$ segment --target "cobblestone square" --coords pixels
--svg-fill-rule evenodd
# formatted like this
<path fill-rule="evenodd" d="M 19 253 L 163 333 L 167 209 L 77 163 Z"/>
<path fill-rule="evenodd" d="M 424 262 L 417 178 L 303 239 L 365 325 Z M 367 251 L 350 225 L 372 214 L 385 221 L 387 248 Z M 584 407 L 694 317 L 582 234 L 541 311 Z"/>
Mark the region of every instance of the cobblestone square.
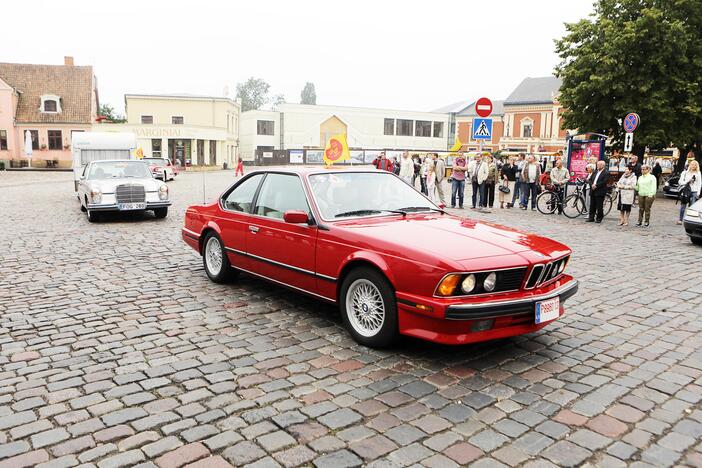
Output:
<path fill-rule="evenodd" d="M 71 173 L 0 173 L 0 468 L 28 466 L 154 466 L 165 467 L 288 466 L 497 466 L 702 466 L 702 249 L 691 244 L 675 221 L 678 206 L 660 197 L 653 205 L 651 228 L 618 227 L 614 212 L 600 225 L 513 209 L 481 213 L 459 210 L 456 214 L 489 220 L 552 237 L 574 249 L 568 272 L 580 280 L 580 292 L 568 301 L 566 315 L 536 334 L 455 348 L 404 338 L 395 348 L 379 351 L 358 346 L 343 329 L 335 308 L 245 275 L 231 285 L 216 285 L 207 279 L 200 259 L 179 237 L 186 206 L 211 198 L 233 181 L 233 170 L 205 173 L 184 173 L 169 184 L 174 203 L 166 219 L 135 215 L 110 216 L 98 224 L 89 224 L 74 197 Z"/>

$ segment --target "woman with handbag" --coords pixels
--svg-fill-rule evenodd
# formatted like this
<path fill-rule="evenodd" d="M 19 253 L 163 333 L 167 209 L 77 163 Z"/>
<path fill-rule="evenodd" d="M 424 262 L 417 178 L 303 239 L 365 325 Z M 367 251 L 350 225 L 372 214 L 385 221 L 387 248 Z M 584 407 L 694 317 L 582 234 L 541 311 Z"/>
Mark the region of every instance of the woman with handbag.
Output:
<path fill-rule="evenodd" d="M 631 212 L 631 208 L 634 202 L 637 178 L 631 168 L 627 167 L 624 174 L 621 177 L 617 183 L 617 189 L 619 190 L 618 205 L 618 209 L 620 213 L 620 226 L 628 226 L 629 218 Z"/>
<path fill-rule="evenodd" d="M 507 163 L 503 165 L 500 171 L 500 177 L 501 183 L 498 189 L 499 191 L 499 196 L 500 208 L 505 208 L 505 200 L 511 200 L 510 199 L 510 193 L 513 193 L 515 189 L 518 170 L 513 157 L 510 156 Z M 512 208 L 514 203 L 507 201 L 506 204 L 507 208 Z"/>
<path fill-rule="evenodd" d="M 678 225 L 682 224 L 682 221 L 686 208 L 694 204 L 699 197 L 702 186 L 702 175 L 700 171 L 699 164 L 695 159 L 689 162 L 687 170 L 683 171 L 680 176 L 678 184 L 681 188 L 680 193 L 682 193 L 682 188 L 689 185 L 688 196 L 686 200 L 680 200 L 679 219 L 677 222 Z"/>

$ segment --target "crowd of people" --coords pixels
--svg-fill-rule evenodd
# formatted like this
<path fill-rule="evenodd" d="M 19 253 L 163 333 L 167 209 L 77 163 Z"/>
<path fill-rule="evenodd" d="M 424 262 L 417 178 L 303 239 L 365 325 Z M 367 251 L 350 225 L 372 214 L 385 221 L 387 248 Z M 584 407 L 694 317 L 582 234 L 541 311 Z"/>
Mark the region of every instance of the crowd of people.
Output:
<path fill-rule="evenodd" d="M 433 201 L 453 208 L 462 209 L 469 201 L 471 209 L 488 213 L 495 207 L 495 192 L 500 209 L 509 209 L 517 206 L 523 210 L 536 210 L 536 198 L 546 185 L 563 199 L 571 176 L 561 157 L 556 158 L 552 168 L 548 170 L 532 155 L 521 154 L 501 160 L 486 152 L 468 156 L 461 150 L 454 157 L 448 182 L 450 187 L 450 198 L 447 203 L 443 182 L 446 178 L 446 162 L 436 153 L 428 153 L 422 157 L 418 154 L 403 153 L 399 159 L 388 160 L 384 152 L 372 163 L 377 169 L 393 172 L 410 185 L 418 189 Z M 628 226 L 632 207 L 638 201 L 638 227 L 649 227 L 651 219 L 651 210 L 661 181 L 660 166 L 652 168 L 639 162 L 637 155 L 631 155 L 622 176 L 613 184 L 605 162 L 593 157 L 588 162 L 582 189 L 587 215 L 586 222 L 601 223 L 604 216 L 604 204 L 608 192 L 614 188 L 618 191 L 617 208 L 619 215 L 619 226 Z M 685 209 L 701 197 L 702 179 L 698 162 L 693 160 L 681 174 L 679 184 L 681 188 L 680 205 L 678 224 L 682 224 Z M 467 185 L 471 190 L 470 200 L 466 200 Z"/>

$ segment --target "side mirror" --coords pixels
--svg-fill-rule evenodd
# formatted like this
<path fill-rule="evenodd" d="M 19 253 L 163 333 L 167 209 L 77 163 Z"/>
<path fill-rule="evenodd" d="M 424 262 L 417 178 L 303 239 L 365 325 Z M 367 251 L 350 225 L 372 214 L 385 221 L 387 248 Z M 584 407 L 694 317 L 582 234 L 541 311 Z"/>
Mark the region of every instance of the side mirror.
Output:
<path fill-rule="evenodd" d="M 307 213 L 303 211 L 299 210 L 290 210 L 285 212 L 283 218 L 285 222 L 295 224 L 307 224 L 309 221 L 309 217 Z"/>

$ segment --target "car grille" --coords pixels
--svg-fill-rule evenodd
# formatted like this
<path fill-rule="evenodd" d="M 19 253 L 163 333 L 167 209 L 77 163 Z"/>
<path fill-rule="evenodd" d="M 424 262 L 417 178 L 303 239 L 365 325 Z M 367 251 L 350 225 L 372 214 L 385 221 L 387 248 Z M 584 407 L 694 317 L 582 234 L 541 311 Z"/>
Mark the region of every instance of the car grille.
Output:
<path fill-rule="evenodd" d="M 145 201 L 145 190 L 143 185 L 133 184 L 128 184 L 124 185 L 120 185 L 116 187 L 115 194 L 117 203 L 136 203 Z"/>
<path fill-rule="evenodd" d="M 526 289 L 531 289 L 538 286 L 541 286 L 549 282 L 558 278 L 562 273 L 568 261 L 569 255 L 560 259 L 548 263 L 544 265 L 539 264 L 533 267 L 525 286 Z"/>
<path fill-rule="evenodd" d="M 516 268 L 507 270 L 497 271 L 497 279 L 495 292 L 510 291 L 520 289 L 522 283 L 526 272 L 528 268 Z"/>

